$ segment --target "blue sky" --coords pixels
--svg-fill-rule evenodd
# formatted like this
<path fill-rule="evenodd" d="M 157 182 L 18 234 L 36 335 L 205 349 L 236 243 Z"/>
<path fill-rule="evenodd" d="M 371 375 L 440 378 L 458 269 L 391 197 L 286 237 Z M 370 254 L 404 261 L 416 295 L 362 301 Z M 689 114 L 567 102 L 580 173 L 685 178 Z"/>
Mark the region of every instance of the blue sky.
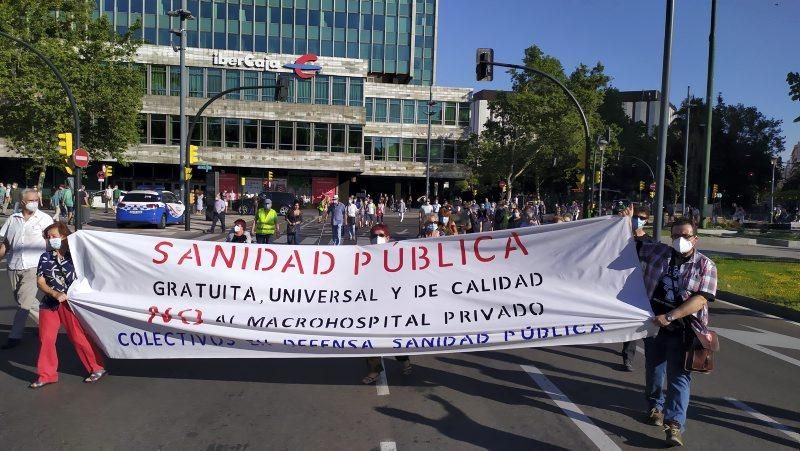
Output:
<path fill-rule="evenodd" d="M 580 62 L 592 65 L 598 61 L 604 64 L 614 86 L 622 90 L 660 90 L 666 0 L 440 0 L 437 77 L 437 84 L 445 86 L 469 86 L 478 89 L 505 89 L 511 84 L 506 73 L 495 71 L 495 81 L 478 83 L 474 80 L 474 52 L 477 47 L 494 47 L 496 61 L 520 63 L 523 50 L 534 43 L 548 54 L 558 57 L 569 73 Z M 784 157 L 800 139 L 800 123 L 791 123 L 800 113 L 800 102 L 791 102 L 785 77 L 788 71 L 800 71 L 800 0 L 719 0 L 717 14 L 716 61 L 714 91 L 722 93 L 726 103 L 755 106 L 767 116 L 782 120 L 787 149 Z M 679 104 L 686 95 L 687 85 L 695 95 L 705 97 L 708 39 L 711 0 L 677 0 L 675 8 L 670 99 L 673 104 Z"/>

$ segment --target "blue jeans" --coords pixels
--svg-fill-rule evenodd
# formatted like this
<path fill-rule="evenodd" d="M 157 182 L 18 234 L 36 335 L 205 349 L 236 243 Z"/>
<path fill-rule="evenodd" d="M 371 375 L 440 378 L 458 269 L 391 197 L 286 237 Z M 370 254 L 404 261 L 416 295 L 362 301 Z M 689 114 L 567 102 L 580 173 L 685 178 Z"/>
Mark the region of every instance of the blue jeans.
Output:
<path fill-rule="evenodd" d="M 332 240 L 334 245 L 339 245 L 341 244 L 342 236 L 342 225 L 340 224 L 332 224 Z"/>
<path fill-rule="evenodd" d="M 677 423 L 684 432 L 690 395 L 691 372 L 684 370 L 685 349 L 683 332 L 670 332 L 663 330 L 654 337 L 644 338 L 645 352 L 646 379 L 645 395 L 650 409 L 655 408 L 663 413 L 665 423 Z M 666 390 L 663 388 L 666 381 Z"/>

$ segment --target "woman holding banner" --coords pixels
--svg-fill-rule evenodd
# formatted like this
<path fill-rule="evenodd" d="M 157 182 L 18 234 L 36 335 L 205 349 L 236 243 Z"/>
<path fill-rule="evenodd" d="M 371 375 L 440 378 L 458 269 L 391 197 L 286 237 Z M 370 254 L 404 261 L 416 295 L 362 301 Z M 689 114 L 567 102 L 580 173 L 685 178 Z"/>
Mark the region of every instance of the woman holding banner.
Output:
<path fill-rule="evenodd" d="M 367 357 L 367 364 L 369 368 L 369 372 L 362 380 L 362 384 L 369 385 L 375 383 L 384 369 L 380 357 Z M 370 229 L 370 244 L 384 244 L 390 241 L 390 234 L 388 226 L 384 224 L 377 224 Z M 410 375 L 413 369 L 409 356 L 396 356 L 396 360 L 402 363 L 402 373 L 405 375 Z"/>
<path fill-rule="evenodd" d="M 34 390 L 58 381 L 57 367 L 58 361 L 56 346 L 57 335 L 62 324 L 65 328 L 69 339 L 73 344 L 82 363 L 90 375 L 83 380 L 87 383 L 95 383 L 107 374 L 101 353 L 86 335 L 75 315 L 66 302 L 67 298 L 66 292 L 75 279 L 75 272 L 67 241 L 70 230 L 64 222 L 58 222 L 47 227 L 42 233 L 47 241 L 49 250 L 41 255 L 37 270 L 37 285 L 45 297 L 41 300 L 39 322 L 40 350 L 37 365 L 38 379 L 28 386 Z"/>

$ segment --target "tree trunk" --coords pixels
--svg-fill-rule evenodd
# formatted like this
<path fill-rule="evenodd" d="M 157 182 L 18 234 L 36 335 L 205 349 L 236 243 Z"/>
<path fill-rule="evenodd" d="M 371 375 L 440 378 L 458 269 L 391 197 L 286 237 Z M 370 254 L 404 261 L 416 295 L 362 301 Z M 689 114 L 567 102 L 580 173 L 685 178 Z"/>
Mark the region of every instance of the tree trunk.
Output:
<path fill-rule="evenodd" d="M 41 167 L 39 171 L 38 178 L 36 186 L 37 189 L 40 194 L 40 204 L 42 203 L 41 196 L 42 191 L 46 173 L 47 167 L 46 163 L 42 161 L 41 166 Z"/>
<path fill-rule="evenodd" d="M 506 202 L 510 204 L 512 197 L 512 187 L 514 179 L 513 175 L 509 174 L 509 175 L 506 179 L 507 192 L 506 193 Z"/>

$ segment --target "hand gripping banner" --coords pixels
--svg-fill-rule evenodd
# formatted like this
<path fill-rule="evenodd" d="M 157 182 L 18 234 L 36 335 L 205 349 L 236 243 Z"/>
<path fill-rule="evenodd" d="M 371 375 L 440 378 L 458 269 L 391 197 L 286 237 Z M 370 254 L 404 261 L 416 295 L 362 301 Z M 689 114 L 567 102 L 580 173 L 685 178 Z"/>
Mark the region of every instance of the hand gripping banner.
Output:
<path fill-rule="evenodd" d="M 78 278 L 68 292 L 70 305 L 99 345 L 111 358 L 336 357 L 363 355 L 402 355 L 628 341 L 646 336 L 655 330 L 648 319 L 652 316 L 628 223 L 622 218 L 610 217 L 510 230 L 362 246 L 298 246 L 242 244 L 196 241 L 82 230 L 68 237 Z"/>

